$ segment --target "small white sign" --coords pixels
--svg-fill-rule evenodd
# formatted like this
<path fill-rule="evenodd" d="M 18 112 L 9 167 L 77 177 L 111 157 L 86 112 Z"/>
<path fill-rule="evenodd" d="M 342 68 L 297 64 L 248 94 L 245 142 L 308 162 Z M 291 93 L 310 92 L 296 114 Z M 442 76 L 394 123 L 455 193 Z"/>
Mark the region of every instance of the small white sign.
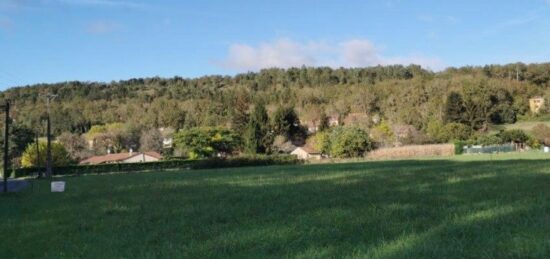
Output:
<path fill-rule="evenodd" d="M 51 192 L 64 192 L 65 188 L 65 182 L 63 181 L 54 181 L 52 182 L 51 183 Z"/>
<path fill-rule="evenodd" d="M 550 153 L 550 147 L 546 146 L 544 148 L 544 152 L 546 153 Z"/>

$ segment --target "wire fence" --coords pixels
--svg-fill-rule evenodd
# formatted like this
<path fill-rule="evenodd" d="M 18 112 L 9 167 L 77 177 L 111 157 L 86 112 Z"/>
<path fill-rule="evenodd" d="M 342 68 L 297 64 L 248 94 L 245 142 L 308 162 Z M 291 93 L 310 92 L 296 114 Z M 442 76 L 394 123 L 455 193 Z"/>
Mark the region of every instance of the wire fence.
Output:
<path fill-rule="evenodd" d="M 484 146 L 480 145 L 468 146 L 464 146 L 463 149 L 463 153 L 466 154 L 490 153 L 500 153 L 513 152 L 517 150 L 516 145 L 512 144 L 504 144 L 502 145 L 494 145 Z"/>

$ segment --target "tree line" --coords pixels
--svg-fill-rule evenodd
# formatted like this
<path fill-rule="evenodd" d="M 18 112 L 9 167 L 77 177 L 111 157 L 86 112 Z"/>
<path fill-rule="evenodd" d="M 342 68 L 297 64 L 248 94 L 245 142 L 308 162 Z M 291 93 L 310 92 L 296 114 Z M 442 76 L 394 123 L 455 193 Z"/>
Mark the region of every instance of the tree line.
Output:
<path fill-rule="evenodd" d="M 40 84 L 11 88 L 0 93 L 1 97 L 12 100 L 14 125 L 22 136 L 13 155 L 18 157 L 28 142 L 44 135 L 45 102 L 41 95 L 46 93 L 57 94 L 57 99 L 50 105 L 54 137 L 88 134 L 108 125 L 118 125 L 119 129 L 108 129 L 98 133 L 97 142 L 119 150 L 138 149 L 150 139 L 159 139 L 162 134 L 154 131 L 160 128 L 171 128 L 176 132 L 193 130 L 199 128 L 228 129 L 238 136 L 243 151 L 263 153 L 276 152 L 273 143 L 291 139 L 296 145 L 307 141 L 307 126 L 313 124 L 321 128 L 328 117 L 338 118 L 342 121 L 351 114 L 365 114 L 369 119 L 356 126 L 377 138 L 373 140 L 380 143 L 398 141 L 403 143 L 416 142 L 435 143 L 487 131 L 490 125 L 512 123 L 522 117 L 536 116 L 529 111 L 529 98 L 535 96 L 549 97 L 550 87 L 550 64 L 516 64 L 452 68 L 439 72 L 432 72 L 415 65 L 405 66 L 398 65 L 357 68 L 306 67 L 285 69 L 274 68 L 231 76 L 207 76 L 191 79 L 178 77 L 168 78 L 141 78 L 104 83 L 98 82 L 66 82 L 51 84 Z M 408 131 L 409 138 L 395 132 Z"/>

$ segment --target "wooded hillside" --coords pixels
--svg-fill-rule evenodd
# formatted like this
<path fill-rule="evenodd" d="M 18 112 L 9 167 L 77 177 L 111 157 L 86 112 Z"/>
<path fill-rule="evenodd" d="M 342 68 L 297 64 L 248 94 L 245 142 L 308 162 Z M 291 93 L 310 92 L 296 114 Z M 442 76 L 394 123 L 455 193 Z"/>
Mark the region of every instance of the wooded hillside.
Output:
<path fill-rule="evenodd" d="M 296 121 L 305 126 L 319 126 L 327 117 L 340 119 L 340 124 L 358 124 L 359 128 L 367 129 L 376 142 L 383 142 L 388 138 L 399 138 L 403 128 L 418 133 L 405 142 L 418 144 L 446 142 L 454 138 L 467 138 L 474 132 L 485 132 L 491 124 L 513 123 L 521 116 L 536 116 L 529 111 L 529 98 L 535 96 L 550 97 L 550 64 L 518 64 L 452 68 L 439 72 L 432 72 L 415 65 L 405 66 L 398 65 L 363 68 L 348 68 L 308 67 L 285 69 L 266 69 L 256 73 L 247 73 L 234 76 L 207 76 L 193 79 L 175 78 L 141 78 L 107 83 L 93 82 L 67 82 L 52 84 L 40 84 L 8 89 L 0 94 L 12 101 L 14 125 L 20 132 L 33 132 L 44 137 L 45 99 L 40 96 L 48 92 L 58 96 L 51 105 L 53 134 L 56 138 L 65 132 L 65 139 L 71 139 L 67 133 L 82 134 L 87 132 L 95 125 L 110 125 L 119 131 L 123 128 L 128 141 L 119 141 L 119 150 L 139 146 L 140 137 L 149 129 L 170 128 L 176 130 L 203 127 L 231 128 L 238 136 L 245 136 L 250 119 L 254 119 L 253 108 L 259 104 L 265 105 L 271 120 L 272 114 L 281 121 Z M 281 124 L 265 130 L 277 130 L 279 134 L 285 133 L 289 139 L 293 137 L 289 129 L 280 129 Z M 537 116 L 547 114 L 549 108 L 545 108 Z M 268 123 L 267 119 L 257 118 L 259 123 Z M 278 141 L 272 137 L 268 142 Z M 444 128 L 449 133 L 441 133 Z"/>

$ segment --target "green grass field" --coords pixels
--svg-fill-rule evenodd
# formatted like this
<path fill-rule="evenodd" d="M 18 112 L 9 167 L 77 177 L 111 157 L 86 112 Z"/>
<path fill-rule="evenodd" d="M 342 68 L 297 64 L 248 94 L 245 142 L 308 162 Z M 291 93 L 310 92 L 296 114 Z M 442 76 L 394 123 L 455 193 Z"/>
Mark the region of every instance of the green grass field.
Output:
<path fill-rule="evenodd" d="M 496 159 L 490 162 L 488 156 L 461 156 L 447 160 L 391 161 L 293 166 L 280 166 L 169 172 L 101 175 L 66 177 L 67 189 L 66 193 L 49 193 L 47 181 L 34 182 L 33 188 L 24 192 L 0 197 L 0 258 L 76 258 L 138 258 L 149 257 L 178 258 L 259 258 L 266 257 L 319 258 L 338 257 L 361 258 L 550 258 L 550 156 L 538 153 L 522 155 L 525 160 Z"/>

